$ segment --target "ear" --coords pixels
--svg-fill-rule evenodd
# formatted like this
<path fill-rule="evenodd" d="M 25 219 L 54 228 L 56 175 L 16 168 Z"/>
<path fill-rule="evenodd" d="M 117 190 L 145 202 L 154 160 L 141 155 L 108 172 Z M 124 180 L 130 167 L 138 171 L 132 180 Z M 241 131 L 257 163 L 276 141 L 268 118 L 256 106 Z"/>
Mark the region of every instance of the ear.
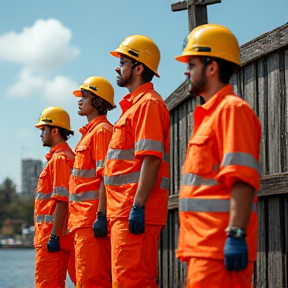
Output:
<path fill-rule="evenodd" d="M 54 127 L 53 127 L 51 131 L 51 135 L 54 136 L 58 135 L 59 133 L 59 132 L 58 128 Z"/>
<path fill-rule="evenodd" d="M 142 64 L 138 65 L 134 68 L 135 73 L 137 74 L 141 74 L 144 70 L 144 68 Z"/>
<path fill-rule="evenodd" d="M 217 62 L 216 61 L 212 61 L 209 65 L 208 71 L 211 76 L 213 76 L 217 74 L 218 74 L 219 70 L 219 67 Z"/>

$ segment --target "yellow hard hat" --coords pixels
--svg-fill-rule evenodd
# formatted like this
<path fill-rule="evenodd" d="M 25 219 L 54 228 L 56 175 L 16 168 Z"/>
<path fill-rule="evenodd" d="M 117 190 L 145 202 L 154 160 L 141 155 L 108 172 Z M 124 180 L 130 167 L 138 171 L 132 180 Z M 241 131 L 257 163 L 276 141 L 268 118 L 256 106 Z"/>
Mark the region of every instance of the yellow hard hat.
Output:
<path fill-rule="evenodd" d="M 34 127 L 41 128 L 44 126 L 56 126 L 71 131 L 72 135 L 73 134 L 75 133 L 71 130 L 70 123 L 70 118 L 68 114 L 65 110 L 60 107 L 49 107 L 44 109 L 40 116 L 38 123 L 36 123 Z"/>
<path fill-rule="evenodd" d="M 175 59 L 181 62 L 188 63 L 191 56 L 203 56 L 214 57 L 229 61 L 241 66 L 241 63 L 239 59 L 239 45 L 237 40 L 233 33 L 230 30 L 223 26 L 215 24 L 206 24 L 197 27 L 190 33 L 188 37 L 186 46 L 183 51 L 181 55 L 177 56 Z"/>
<path fill-rule="evenodd" d="M 73 92 L 73 93 L 76 97 L 80 97 L 82 96 L 81 92 L 81 88 L 89 91 L 96 95 L 105 100 L 112 105 L 115 106 L 114 101 L 114 89 L 110 83 L 109 81 L 102 77 L 96 76 L 92 76 L 87 78 L 79 88 L 79 89 Z"/>
<path fill-rule="evenodd" d="M 110 54 L 115 57 L 120 57 L 122 54 L 134 59 L 135 60 L 141 62 L 153 71 L 157 77 L 161 77 L 157 71 L 160 60 L 160 52 L 156 44 L 149 38 L 143 35 L 131 35 L 133 36 L 126 37 L 120 45 L 115 51 L 111 51 Z"/>

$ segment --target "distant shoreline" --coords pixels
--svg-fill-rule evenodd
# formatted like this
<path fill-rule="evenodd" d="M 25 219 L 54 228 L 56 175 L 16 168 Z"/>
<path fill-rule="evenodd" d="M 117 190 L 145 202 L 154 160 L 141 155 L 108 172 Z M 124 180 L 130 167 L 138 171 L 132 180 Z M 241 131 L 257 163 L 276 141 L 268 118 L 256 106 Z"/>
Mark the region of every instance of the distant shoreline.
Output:
<path fill-rule="evenodd" d="M 3 244 L 1 245 L 0 243 L 0 249 L 16 249 L 14 248 L 21 249 L 34 249 L 34 246 L 32 245 L 26 245 L 14 244 L 8 245 L 10 244 Z"/>

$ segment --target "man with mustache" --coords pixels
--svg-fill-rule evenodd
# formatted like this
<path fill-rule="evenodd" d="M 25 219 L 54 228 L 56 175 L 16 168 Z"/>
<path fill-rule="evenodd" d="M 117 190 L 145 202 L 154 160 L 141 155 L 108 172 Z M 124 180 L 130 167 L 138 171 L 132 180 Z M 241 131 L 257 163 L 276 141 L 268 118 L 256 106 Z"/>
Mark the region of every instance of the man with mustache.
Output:
<path fill-rule="evenodd" d="M 257 196 L 255 192 L 260 189 L 260 167 L 259 162 L 261 131 L 261 125 L 255 113 L 245 101 L 235 94 L 229 81 L 236 68 L 240 66 L 238 41 L 231 31 L 221 25 L 207 24 L 196 27 L 190 34 L 183 52 L 175 59 L 188 64 L 188 74 L 190 82 L 190 93 L 195 96 L 202 96 L 206 103 L 197 107 L 194 112 L 194 127 L 192 135 L 189 141 L 185 162 L 182 168 L 182 177 L 179 204 L 180 227 L 177 256 L 188 263 L 187 276 L 187 288 L 204 288 L 208 287 L 223 288 L 250 288 L 257 251 L 257 219 L 256 208 Z"/>
<path fill-rule="evenodd" d="M 52 148 L 46 155 L 47 163 L 40 175 L 35 195 L 35 231 L 34 244 L 36 253 L 35 270 L 35 279 L 36 287 L 41 288 L 65 288 L 66 274 L 68 269 L 72 281 L 75 282 L 74 267 L 73 240 L 71 234 L 67 233 L 68 203 L 68 195 L 70 171 L 73 166 L 74 158 L 74 153 L 66 142 L 70 135 L 74 134 L 70 127 L 70 119 L 68 113 L 60 107 L 47 107 L 42 113 L 38 122 L 35 127 L 39 128 L 42 132 L 40 136 L 44 146 Z M 72 269 L 67 268 L 70 259 Z"/>
<path fill-rule="evenodd" d="M 151 39 L 142 35 L 133 35 L 126 38 L 115 51 L 109 52 L 114 56 L 119 58 L 120 64 L 116 69 L 118 86 L 127 88 L 130 92 L 119 102 L 123 112 L 115 125 L 106 160 L 104 181 L 107 193 L 107 214 L 111 220 L 112 270 L 112 277 L 113 287 L 138 288 L 157 287 L 158 242 L 161 229 L 165 224 L 167 216 L 167 209 L 169 182 L 169 147 L 170 117 L 165 103 L 161 97 L 155 90 L 151 81 L 154 75 L 160 77 L 157 70 L 160 59 L 159 49 Z"/>

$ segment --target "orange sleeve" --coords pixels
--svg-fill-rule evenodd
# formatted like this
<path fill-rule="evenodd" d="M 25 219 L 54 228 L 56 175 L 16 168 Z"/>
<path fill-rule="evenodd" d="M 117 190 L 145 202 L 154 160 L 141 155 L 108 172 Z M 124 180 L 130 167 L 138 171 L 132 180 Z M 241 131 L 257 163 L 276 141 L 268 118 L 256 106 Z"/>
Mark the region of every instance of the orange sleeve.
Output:
<path fill-rule="evenodd" d="M 230 186 L 238 180 L 242 181 L 251 185 L 257 192 L 260 188 L 260 166 L 259 161 L 261 132 L 261 124 L 253 111 L 246 102 L 243 101 L 239 103 L 230 103 L 224 107 L 220 115 L 218 126 L 219 131 L 218 135 L 220 144 L 222 142 L 221 152 L 222 156 L 221 163 L 220 172 L 217 177 L 217 180 Z"/>
<path fill-rule="evenodd" d="M 55 200 L 68 202 L 69 186 L 70 171 L 69 160 L 65 157 L 68 157 L 64 155 L 59 153 L 60 154 L 55 154 L 53 157 L 53 167 L 53 187 L 52 196 L 51 198 Z"/>
<path fill-rule="evenodd" d="M 143 156 L 148 155 L 153 155 L 163 159 L 165 150 L 164 144 L 167 137 L 167 133 L 169 132 L 170 118 L 166 107 L 164 107 L 165 103 L 162 103 L 158 100 L 153 99 L 149 99 L 140 106 L 138 113 L 135 113 L 135 119 L 133 119 L 135 135 L 135 142 L 134 146 L 135 150 L 135 157 Z"/>
<path fill-rule="evenodd" d="M 104 127 L 99 127 L 94 135 L 93 139 L 92 148 L 92 157 L 96 164 L 96 176 L 100 177 L 101 178 L 103 177 L 104 171 L 105 160 L 108 148 L 112 135 L 112 127 L 110 131 Z"/>

